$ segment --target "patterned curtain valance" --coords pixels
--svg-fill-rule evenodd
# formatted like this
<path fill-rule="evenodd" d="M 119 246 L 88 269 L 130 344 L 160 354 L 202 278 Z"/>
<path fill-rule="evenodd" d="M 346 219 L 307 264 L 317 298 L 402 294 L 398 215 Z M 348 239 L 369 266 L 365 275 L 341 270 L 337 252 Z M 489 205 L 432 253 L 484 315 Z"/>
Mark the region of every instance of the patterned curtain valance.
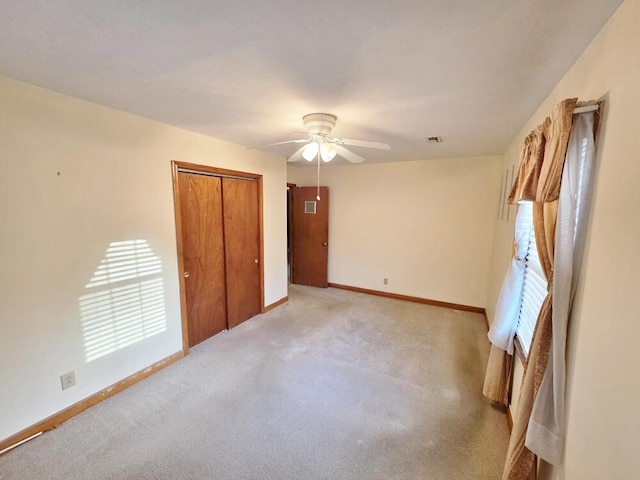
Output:
<path fill-rule="evenodd" d="M 508 198 L 508 203 L 516 203 L 521 200 L 541 202 L 552 202 L 557 200 L 559 196 L 562 172 L 573 119 L 573 111 L 577 103 L 577 97 L 560 102 L 548 118 L 529 134 L 522 143 L 520 157 L 518 174 Z"/>

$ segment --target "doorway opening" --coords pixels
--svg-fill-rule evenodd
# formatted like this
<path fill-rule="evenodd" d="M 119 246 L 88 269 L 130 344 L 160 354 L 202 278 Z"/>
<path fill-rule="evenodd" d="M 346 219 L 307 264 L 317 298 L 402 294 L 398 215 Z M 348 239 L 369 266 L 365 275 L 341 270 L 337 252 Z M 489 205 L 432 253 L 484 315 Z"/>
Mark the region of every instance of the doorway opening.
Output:
<path fill-rule="evenodd" d="M 292 200 L 292 189 L 296 187 L 296 184 L 291 183 L 287 183 L 287 283 L 290 284 L 292 283 L 292 234 L 293 236 L 292 227 L 292 210 L 291 206 Z"/>

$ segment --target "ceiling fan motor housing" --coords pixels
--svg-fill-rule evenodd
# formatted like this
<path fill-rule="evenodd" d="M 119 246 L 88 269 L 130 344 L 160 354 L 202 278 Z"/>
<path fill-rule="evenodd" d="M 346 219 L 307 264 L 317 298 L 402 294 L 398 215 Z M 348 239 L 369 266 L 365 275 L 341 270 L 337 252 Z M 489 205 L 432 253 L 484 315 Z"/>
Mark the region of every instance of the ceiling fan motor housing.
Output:
<path fill-rule="evenodd" d="M 305 128 L 309 134 L 325 136 L 329 135 L 335 126 L 338 118 L 334 115 L 325 113 L 314 113 L 303 116 L 303 123 Z"/>

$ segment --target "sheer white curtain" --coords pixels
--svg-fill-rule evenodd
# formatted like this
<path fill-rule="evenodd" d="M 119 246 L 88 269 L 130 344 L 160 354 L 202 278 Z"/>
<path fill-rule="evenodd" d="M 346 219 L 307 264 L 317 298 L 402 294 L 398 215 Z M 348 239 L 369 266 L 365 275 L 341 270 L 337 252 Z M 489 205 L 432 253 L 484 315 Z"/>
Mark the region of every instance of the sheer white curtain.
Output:
<path fill-rule="evenodd" d="M 579 275 L 584 246 L 593 182 L 595 148 L 594 141 L 594 112 L 578 114 L 574 119 L 563 170 L 558 208 L 555 238 L 555 253 L 553 275 L 552 341 L 547 366 L 534 403 L 525 441 L 526 447 L 550 464 L 557 464 L 561 461 L 564 440 L 565 418 L 565 358 L 567 327 L 570 316 L 572 303 Z"/>

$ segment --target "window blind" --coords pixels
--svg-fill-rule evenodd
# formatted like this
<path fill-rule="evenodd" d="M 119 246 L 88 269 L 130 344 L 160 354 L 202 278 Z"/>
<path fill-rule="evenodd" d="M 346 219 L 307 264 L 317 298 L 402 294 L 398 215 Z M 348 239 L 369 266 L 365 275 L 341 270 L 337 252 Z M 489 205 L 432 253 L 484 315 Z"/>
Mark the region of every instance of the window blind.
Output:
<path fill-rule="evenodd" d="M 537 319 L 543 302 L 547 294 L 547 282 L 543 273 L 538 253 L 533 226 L 533 210 L 531 202 L 522 202 L 519 208 L 525 208 L 528 214 L 523 217 L 523 221 L 528 222 L 529 228 L 529 234 L 528 245 L 525 262 L 524 280 L 520 305 L 518 324 L 516 330 L 516 334 L 524 351 L 525 355 L 528 355 L 530 348 Z"/>

